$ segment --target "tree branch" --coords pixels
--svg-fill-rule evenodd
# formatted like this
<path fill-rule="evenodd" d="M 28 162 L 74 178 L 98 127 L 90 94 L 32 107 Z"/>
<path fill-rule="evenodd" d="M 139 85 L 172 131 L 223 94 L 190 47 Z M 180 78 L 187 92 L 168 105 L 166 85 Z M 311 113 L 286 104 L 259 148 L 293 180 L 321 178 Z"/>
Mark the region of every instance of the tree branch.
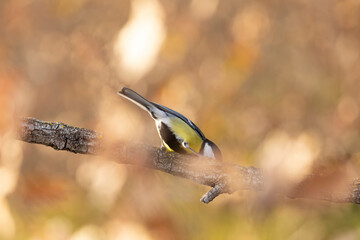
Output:
<path fill-rule="evenodd" d="M 22 118 L 19 125 L 18 134 L 20 140 L 30 143 L 35 143 L 49 146 L 57 150 L 66 150 L 74 153 L 89 154 L 104 154 L 110 157 L 119 163 L 139 165 L 150 168 L 159 170 L 170 174 L 188 179 L 194 182 L 212 187 L 213 188 L 201 198 L 201 202 L 208 203 L 222 193 L 232 193 L 236 191 L 245 189 L 258 190 L 264 189 L 265 185 L 264 175 L 261 170 L 257 168 L 240 166 L 235 164 L 218 162 L 208 159 L 202 159 L 188 155 L 182 155 L 175 153 L 165 152 L 157 148 L 145 145 L 135 145 L 123 143 L 112 144 L 111 146 L 106 145 L 101 134 L 91 130 L 70 126 L 62 123 L 41 121 L 33 118 Z M 312 179 L 318 179 L 318 176 L 309 176 L 302 182 L 290 193 L 285 194 L 290 197 L 300 197 L 318 199 L 336 202 L 347 202 L 360 204 L 360 189 L 359 178 L 347 184 L 345 188 L 342 192 L 321 189 L 317 191 L 312 190 L 309 194 L 308 188 L 312 183 Z"/>

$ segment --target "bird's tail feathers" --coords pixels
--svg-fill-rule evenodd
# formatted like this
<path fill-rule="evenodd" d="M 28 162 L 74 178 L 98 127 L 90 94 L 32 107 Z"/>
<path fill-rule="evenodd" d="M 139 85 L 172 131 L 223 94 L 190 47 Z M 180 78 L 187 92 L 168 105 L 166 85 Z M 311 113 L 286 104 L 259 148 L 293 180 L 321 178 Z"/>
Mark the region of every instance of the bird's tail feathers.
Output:
<path fill-rule="evenodd" d="M 153 103 L 149 101 L 134 91 L 128 88 L 124 87 L 122 90 L 118 92 L 119 95 L 131 101 L 137 105 L 144 110 L 150 113 L 153 118 L 157 119 L 165 116 L 165 112 L 156 107 Z"/>

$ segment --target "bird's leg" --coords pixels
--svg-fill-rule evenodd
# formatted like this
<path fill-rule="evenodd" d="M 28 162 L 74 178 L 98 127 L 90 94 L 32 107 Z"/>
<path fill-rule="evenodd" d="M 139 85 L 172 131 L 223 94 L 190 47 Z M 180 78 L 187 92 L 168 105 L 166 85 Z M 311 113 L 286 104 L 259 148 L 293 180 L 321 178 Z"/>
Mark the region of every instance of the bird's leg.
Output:
<path fill-rule="evenodd" d="M 161 143 L 161 147 L 160 147 L 162 151 L 168 152 L 166 151 L 168 151 L 163 142 L 162 140 Z"/>

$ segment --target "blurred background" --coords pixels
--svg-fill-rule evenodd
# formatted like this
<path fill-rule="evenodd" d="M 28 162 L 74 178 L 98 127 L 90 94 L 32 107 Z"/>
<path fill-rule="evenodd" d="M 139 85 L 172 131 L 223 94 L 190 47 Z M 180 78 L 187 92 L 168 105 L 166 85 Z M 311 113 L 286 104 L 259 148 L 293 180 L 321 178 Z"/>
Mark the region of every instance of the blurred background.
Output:
<path fill-rule="evenodd" d="M 360 238 L 360 206 L 299 199 L 289 199 L 274 195 L 274 188 L 286 191 L 315 169 L 327 169 L 346 172 L 345 177 L 359 176 L 360 162 L 359 110 L 360 96 L 360 0 L 305 1 L 301 0 L 280 1 L 158 0 L 103 1 L 95 0 L 5 0 L 0 3 L 0 239 L 55 240 L 140 239 L 325 239 L 348 240 Z M 246 191 L 220 196 L 207 206 L 198 201 L 209 188 L 161 172 L 113 163 L 99 157 L 60 152 L 44 146 L 24 143 L 16 140 L 16 120 L 22 116 L 61 122 L 102 132 L 106 140 L 122 140 L 160 146 L 154 123 L 148 114 L 115 94 L 124 86 L 132 88 L 149 99 L 183 113 L 197 124 L 207 136 L 221 148 L 225 161 L 243 165 L 261 167 L 269 178 L 269 190 L 259 193 Z"/>

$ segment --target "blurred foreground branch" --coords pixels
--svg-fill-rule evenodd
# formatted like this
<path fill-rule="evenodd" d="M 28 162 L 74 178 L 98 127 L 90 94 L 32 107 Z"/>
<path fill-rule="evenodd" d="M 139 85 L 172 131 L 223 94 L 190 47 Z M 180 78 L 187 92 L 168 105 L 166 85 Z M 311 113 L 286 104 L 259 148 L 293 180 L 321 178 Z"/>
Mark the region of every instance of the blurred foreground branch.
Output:
<path fill-rule="evenodd" d="M 162 171 L 175 176 L 179 176 L 201 184 L 210 186 L 213 188 L 201 198 L 202 202 L 207 203 L 211 202 L 214 198 L 223 193 L 232 193 L 239 190 L 249 189 L 254 190 L 266 189 L 266 182 L 262 172 L 259 168 L 241 166 L 234 164 L 199 158 L 188 155 L 183 155 L 165 152 L 157 148 L 141 144 L 136 145 L 124 143 L 110 144 L 106 144 L 101 134 L 91 130 L 70 126 L 62 123 L 41 121 L 33 118 L 23 118 L 20 120 L 19 135 L 19 139 L 29 143 L 35 143 L 49 146 L 57 150 L 65 150 L 75 153 L 105 155 L 118 163 L 138 165 Z M 308 176 L 304 181 L 299 184 L 290 192 L 283 193 L 290 197 L 299 197 L 325 200 L 335 202 L 346 202 L 360 204 L 360 184 L 358 179 L 353 181 L 348 182 L 339 190 L 335 191 L 318 184 L 316 189 L 308 187 L 314 185 L 314 181 L 321 182 L 322 176 Z"/>

